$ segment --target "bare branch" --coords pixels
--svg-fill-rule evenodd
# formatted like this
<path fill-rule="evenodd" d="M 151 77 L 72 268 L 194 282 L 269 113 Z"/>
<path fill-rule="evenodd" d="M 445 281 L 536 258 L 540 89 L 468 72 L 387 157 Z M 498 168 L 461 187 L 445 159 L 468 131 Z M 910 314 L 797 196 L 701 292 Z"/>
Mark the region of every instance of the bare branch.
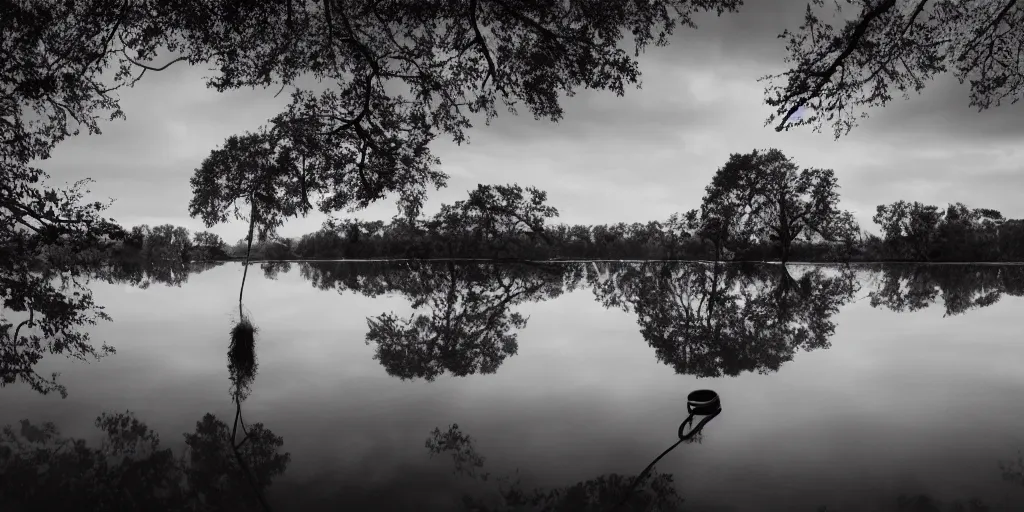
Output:
<path fill-rule="evenodd" d="M 471 0 L 470 5 L 470 12 L 471 22 L 475 35 L 474 40 L 479 45 L 488 65 L 488 73 L 483 80 L 482 87 L 486 85 L 487 79 L 493 77 L 493 83 L 497 89 L 507 96 L 507 93 L 499 82 L 497 75 L 496 67 L 486 42 L 479 27 L 476 15 L 478 4 L 477 0 Z"/>
<path fill-rule="evenodd" d="M 126 59 L 134 65 L 142 68 L 146 70 L 158 72 L 166 69 L 170 66 L 178 62 L 187 60 L 187 57 L 183 56 L 175 59 L 160 67 L 152 67 L 141 63 L 136 61 L 130 57 L 126 53 L 125 55 Z"/>

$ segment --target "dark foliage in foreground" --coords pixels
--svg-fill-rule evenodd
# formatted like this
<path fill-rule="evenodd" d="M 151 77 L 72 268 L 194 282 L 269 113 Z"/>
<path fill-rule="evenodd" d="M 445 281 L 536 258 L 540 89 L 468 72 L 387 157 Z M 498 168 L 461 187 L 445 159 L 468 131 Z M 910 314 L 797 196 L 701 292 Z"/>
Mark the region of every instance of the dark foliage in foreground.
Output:
<path fill-rule="evenodd" d="M 654 472 L 648 474 L 632 488 L 637 475 L 631 476 L 614 473 L 607 474 L 559 488 L 525 488 L 519 479 L 514 479 L 509 476 L 497 476 L 482 471 L 486 459 L 476 451 L 472 437 L 463 433 L 457 424 L 451 424 L 445 432 L 436 427 L 431 433 L 425 444 L 431 455 L 448 456 L 453 460 L 455 473 L 470 478 L 494 485 L 481 494 L 467 494 L 463 496 L 463 510 L 484 512 L 512 510 L 563 512 L 581 512 L 682 511 L 683 500 L 676 488 L 673 475 Z"/>
<path fill-rule="evenodd" d="M 196 425 L 195 431 L 184 435 L 185 450 L 179 454 L 161 445 L 159 436 L 130 413 L 101 414 L 94 424 L 106 435 L 99 445 L 89 445 L 85 440 L 62 436 L 53 422 L 35 425 L 24 419 L 17 428 L 6 426 L 0 435 L 0 502 L 4 510 L 77 510 L 170 511 L 262 511 L 256 495 L 231 447 L 231 429 L 213 415 L 207 413 Z M 256 476 L 254 480 L 260 492 L 269 486 L 274 478 L 284 473 L 290 461 L 290 455 L 278 453 L 284 441 L 260 423 L 249 425 L 249 441 L 239 448 L 241 457 Z"/>

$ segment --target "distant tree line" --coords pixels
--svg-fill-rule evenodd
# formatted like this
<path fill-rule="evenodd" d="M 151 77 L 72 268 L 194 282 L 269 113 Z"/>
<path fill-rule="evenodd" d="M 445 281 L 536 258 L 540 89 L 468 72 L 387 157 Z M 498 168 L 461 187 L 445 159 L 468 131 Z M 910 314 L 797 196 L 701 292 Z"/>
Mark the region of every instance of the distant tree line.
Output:
<path fill-rule="evenodd" d="M 1018 261 L 1024 259 L 1024 219 L 1005 219 L 999 211 L 956 203 L 946 207 L 903 201 L 878 206 L 873 220 L 882 235 L 862 231 L 850 212 L 839 209 L 839 184 L 832 169 L 801 169 L 778 149 L 731 155 L 714 177 L 699 208 L 647 223 L 584 225 L 552 223 L 560 212 L 548 204 L 546 192 L 517 185 L 480 185 L 464 200 L 445 205 L 432 217 L 396 216 L 391 222 L 331 219 L 319 230 L 296 239 L 280 238 L 271 229 L 253 242 L 253 258 L 265 260 L 308 259 L 472 258 L 545 260 L 572 259 L 851 261 Z M 154 227 L 135 226 L 125 238 L 118 253 L 124 261 L 221 260 L 244 257 L 247 238 L 230 247 L 215 234 L 203 231 L 190 236 L 185 228 L 166 225 Z"/>

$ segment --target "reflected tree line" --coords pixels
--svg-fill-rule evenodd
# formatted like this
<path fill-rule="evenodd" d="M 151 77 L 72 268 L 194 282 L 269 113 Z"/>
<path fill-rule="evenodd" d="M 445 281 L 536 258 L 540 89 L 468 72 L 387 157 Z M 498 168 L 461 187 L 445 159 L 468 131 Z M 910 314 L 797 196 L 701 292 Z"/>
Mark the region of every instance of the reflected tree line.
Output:
<path fill-rule="evenodd" d="M 1018 296 L 1024 292 L 1024 266 L 935 266 L 891 265 L 872 267 L 840 267 L 694 263 L 569 262 L 556 264 L 398 263 L 299 263 L 299 273 L 319 289 L 369 296 L 400 295 L 408 300 L 412 313 L 386 312 L 368 319 L 367 343 L 376 346 L 375 357 L 391 375 L 405 379 L 434 379 L 445 373 L 455 376 L 495 372 L 503 361 L 517 353 L 517 333 L 527 327 L 528 318 L 517 312 L 519 305 L 552 299 L 574 289 L 588 288 L 603 307 L 634 314 L 644 340 L 653 348 L 656 358 L 682 374 L 704 377 L 736 376 L 746 372 L 770 373 L 776 371 L 799 352 L 828 348 L 836 327 L 835 317 L 841 307 L 860 297 L 869 297 L 872 306 L 907 313 L 940 302 L 949 316 L 994 304 L 1003 294 Z"/>
<path fill-rule="evenodd" d="M 1024 265 L 887 265 L 879 268 L 872 268 L 869 275 L 874 282 L 870 294 L 872 306 L 885 308 L 895 312 L 912 312 L 927 308 L 933 304 L 941 302 L 946 316 L 953 316 L 995 304 L 1005 295 L 1016 297 L 1024 296 Z"/>
<path fill-rule="evenodd" d="M 864 287 L 872 306 L 899 312 L 914 312 L 939 302 L 949 316 L 992 305 L 1004 295 L 1024 296 L 1024 267 L 964 265 L 890 265 L 866 267 L 785 267 L 773 265 L 690 263 L 569 262 L 554 264 L 487 264 L 412 261 L 353 263 L 299 263 L 299 274 L 317 288 L 374 297 L 391 293 L 408 299 L 412 313 L 387 312 L 368 318 L 367 343 L 375 345 L 375 357 L 391 375 L 405 379 L 434 379 L 446 373 L 456 376 L 495 372 L 505 360 L 518 352 L 518 332 L 526 327 L 529 319 L 517 310 L 525 304 L 552 299 L 577 288 L 591 288 L 596 300 L 608 308 L 635 314 L 642 336 L 655 351 L 656 358 L 681 373 L 703 377 L 735 376 L 745 372 L 775 372 L 799 351 L 827 348 L 835 328 L 834 315 Z M 112 346 L 93 347 L 79 328 L 89 323 L 74 315 L 76 308 L 84 308 L 89 295 L 82 294 L 78 305 L 57 299 L 66 296 L 42 295 L 57 300 L 52 304 L 38 301 L 64 318 L 53 332 L 54 343 L 46 344 L 46 331 L 29 334 L 27 319 L 0 332 L 3 337 L 2 375 L 6 385 L 20 379 L 41 392 L 66 392 L 55 379 L 36 374 L 33 369 L 47 351 L 85 360 L 114 352 Z M 165 260 L 163 264 L 135 265 L 130 263 L 107 265 L 92 272 L 90 279 L 145 288 L 154 283 L 180 287 L 191 274 L 209 270 L 220 263 L 187 263 Z M 288 262 L 261 262 L 264 277 L 274 279 L 294 266 Z"/>
<path fill-rule="evenodd" d="M 0 509 L 16 511 L 42 510 L 199 511 L 265 511 L 271 509 L 263 495 L 274 479 L 284 473 L 290 462 L 290 454 L 281 452 L 284 441 L 261 423 L 244 424 L 241 405 L 249 394 L 258 369 L 253 345 L 241 346 L 232 343 L 228 351 L 230 394 L 237 411 L 232 427 L 209 412 L 196 422 L 195 431 L 183 434 L 185 446 L 179 451 L 162 446 L 159 435 L 129 412 L 99 414 L 93 425 L 103 433 L 100 441 L 91 445 L 84 439 L 63 436 L 53 422 L 34 424 L 25 418 L 16 426 L 7 425 L 0 434 Z"/>
<path fill-rule="evenodd" d="M 503 361 L 517 352 L 517 331 L 525 329 L 528 319 L 514 309 L 521 304 L 552 299 L 572 289 L 588 286 L 603 306 L 635 313 L 643 336 L 660 361 L 673 367 L 679 373 L 703 377 L 734 376 L 748 371 L 771 372 L 793 358 L 796 351 L 827 347 L 835 326 L 831 319 L 841 305 L 851 300 L 858 284 L 852 271 L 813 269 L 793 275 L 782 267 L 718 265 L 711 264 L 583 263 L 523 265 L 448 264 L 373 264 L 363 265 L 302 263 L 301 272 L 319 288 L 357 291 L 370 296 L 388 293 L 406 296 L 414 313 L 405 316 L 389 312 L 368 319 L 367 343 L 376 345 L 375 357 L 391 375 L 404 379 L 422 378 L 430 381 L 446 372 L 454 376 L 495 372 Z"/>
<path fill-rule="evenodd" d="M 366 343 L 374 346 L 375 357 L 389 374 L 404 379 L 435 379 L 444 374 L 456 376 L 493 373 L 518 351 L 518 333 L 527 327 L 529 318 L 520 311 L 527 304 L 553 299 L 573 290 L 587 287 L 602 306 L 635 315 L 641 335 L 654 350 L 655 357 L 679 373 L 701 377 L 735 376 L 746 372 L 773 373 L 799 352 L 828 348 L 839 309 L 857 296 L 868 297 L 872 306 L 901 313 L 918 311 L 939 303 L 948 317 L 991 305 L 1005 296 L 1024 296 L 1024 266 L 890 264 L 858 267 L 795 266 L 685 262 L 579 262 L 512 264 L 407 261 L 403 262 L 297 262 L 299 275 L 318 289 L 371 296 L 398 295 L 408 299 L 409 311 L 386 311 L 367 319 Z M 220 262 L 189 263 L 174 259 L 141 266 L 128 262 L 98 266 L 59 284 L 65 293 L 48 293 L 42 285 L 53 286 L 55 281 L 19 284 L 33 306 L 24 318 L 8 320 L 0 331 L 0 376 L 4 385 L 22 381 L 42 393 L 66 393 L 55 375 L 42 376 L 34 368 L 47 352 L 85 360 L 114 353 L 113 346 L 94 346 L 85 327 L 106 315 L 92 305 L 88 284 L 97 281 L 147 288 L 153 284 L 182 286 L 190 275 L 215 268 Z M 265 278 L 273 279 L 292 270 L 292 262 L 266 261 L 259 264 Z"/>
<path fill-rule="evenodd" d="M 5 316 L 0 321 L 0 384 L 22 380 L 42 392 L 64 390 L 32 369 L 45 351 L 89 359 L 113 351 L 109 346 L 98 349 L 79 327 L 107 318 L 84 284 L 92 253 L 127 235 L 103 214 L 108 204 L 86 202 L 82 182 L 65 189 L 52 188 L 38 162 L 47 160 L 60 143 L 82 132 L 100 134 L 100 119 L 125 118 L 115 92 L 178 62 L 211 63 L 219 73 L 207 79 L 207 86 L 223 91 L 259 86 L 285 89 L 312 72 L 327 88 L 321 92 L 295 86 L 287 107 L 254 131 L 232 136 L 197 169 L 192 182 L 196 195 L 189 211 L 209 225 L 221 222 L 245 202 L 251 225 L 259 217 L 261 234 L 315 208 L 326 214 L 365 207 L 394 193 L 403 214 L 415 219 L 430 190 L 444 186 L 447 178 L 429 147 L 437 136 L 464 143 L 474 114 L 492 119 L 502 112 L 530 111 L 535 117 L 558 121 L 564 114 L 559 98 L 582 89 L 622 92 L 640 81 L 639 56 L 649 45 L 664 46 L 676 27 L 693 27 L 697 14 L 734 12 L 741 6 L 734 0 L 687 3 L 598 1 L 588 10 L 559 2 L 367 3 L 359 8 L 338 8 L 334 2 L 226 3 L 224 10 L 193 2 L 7 2 L 0 25 L 5 43 L 5 88 L 0 105 L 0 285 Z M 891 87 L 920 86 L 953 62 L 960 80 L 971 78 L 972 104 L 983 109 L 1020 93 L 1019 71 L 997 57 L 1015 47 L 1013 25 L 1022 13 L 1015 0 L 989 10 L 947 3 L 936 9 L 903 9 L 891 0 L 864 8 L 841 33 L 810 10 L 801 29 L 787 35 L 791 69 L 770 79 L 764 100 L 777 111 L 767 120 L 778 129 L 835 121 L 836 136 L 856 125 L 854 110 L 887 103 Z M 849 249 L 851 225 L 835 206 L 832 171 L 796 170 L 768 151 L 769 164 L 715 183 L 715 202 L 695 216 L 700 248 L 713 244 L 716 257 L 754 240 L 785 260 L 800 253 L 793 241 L 820 237 Z M 381 340 L 396 336 L 419 359 L 411 373 L 426 372 L 428 358 L 451 359 L 456 352 L 487 353 L 487 342 L 513 347 L 508 336 L 480 336 L 519 328 L 524 321 L 508 311 L 536 292 L 523 281 L 524 288 L 488 290 L 478 318 L 473 293 L 420 305 L 409 323 L 377 318 Z M 939 215 L 915 204 L 903 209 L 891 249 L 906 257 L 933 259 Z M 680 339 L 733 329 L 716 300 L 726 288 L 755 313 L 761 292 L 739 282 L 722 284 L 713 276 L 705 323 L 688 322 Z M 769 285 L 774 319 L 759 319 L 786 336 L 811 340 L 826 327 L 807 328 L 812 335 L 788 334 L 799 322 L 822 315 L 802 312 L 800 289 L 791 284 Z M 987 247 L 1001 259 L 1021 258 L 1020 220 L 960 238 L 963 248 Z M 505 247 L 515 232 L 497 245 L 490 229 L 475 229 L 472 240 L 488 248 Z M 448 362 L 439 368 L 482 372 L 493 364 L 464 365 Z M 978 225 L 1000 224 L 1001 216 L 974 210 Z M 409 95 L 383 87 L 396 80 L 408 86 Z M 476 227 L 507 229 L 484 215 Z M 757 188 L 744 189 L 736 178 L 750 174 Z M 734 171 L 760 160 L 739 155 Z M 882 66 L 865 81 L 846 78 Z M 898 38 L 887 38 L 888 27 L 905 27 Z M 640 320 L 657 315 L 633 304 Z M 465 335 L 478 340 L 462 346 L 451 337 Z M 975 244 L 994 233 L 998 244 Z M 400 42 L 402 33 L 424 35 Z M 623 51 L 623 37 L 636 51 Z M 173 271 L 162 280 L 180 280 Z M 459 234 L 467 227 L 450 223 Z"/>
<path fill-rule="evenodd" d="M 811 350 L 828 347 L 835 325 L 831 318 L 843 304 L 851 300 L 858 286 L 854 275 L 846 269 L 829 272 L 819 268 L 812 268 L 794 276 L 783 267 L 748 266 L 727 266 L 711 264 L 676 265 L 614 264 L 606 267 L 605 273 L 592 275 L 593 290 L 598 300 L 608 307 L 635 312 L 642 336 L 654 349 L 659 361 L 672 366 L 677 373 L 706 377 L 735 376 L 745 372 L 769 373 L 777 370 L 799 350 Z"/>
<path fill-rule="evenodd" d="M 839 309 L 866 291 L 872 305 L 900 312 L 919 310 L 940 301 L 949 316 L 994 304 L 1004 294 L 1019 296 L 1024 292 L 1024 268 L 1007 266 L 927 266 L 835 267 L 694 263 L 643 263 L 483 264 L 411 262 L 299 263 L 299 275 L 318 289 L 371 296 L 398 295 L 408 300 L 410 313 L 385 312 L 368 318 L 366 342 L 375 346 L 375 357 L 390 375 L 406 380 L 495 373 L 518 350 L 518 335 L 529 323 L 521 309 L 530 303 L 553 299 L 573 290 L 588 290 L 603 307 L 634 314 L 641 334 L 659 361 L 680 373 L 704 378 L 775 372 L 799 352 L 828 348 Z M 260 423 L 247 423 L 243 408 L 259 369 L 254 344 L 228 345 L 229 394 L 235 409 L 234 420 L 225 422 L 207 413 L 185 437 L 182 452 L 160 445 L 159 436 L 130 413 L 102 414 L 95 422 L 105 437 L 98 445 L 61 435 L 55 424 L 23 422 L 5 429 L 0 444 L 0 499 L 13 510 L 59 509 L 71 506 L 136 510 L 265 510 L 271 507 L 264 494 L 274 479 L 285 472 L 291 457 L 281 451 L 284 441 Z M 511 477 L 483 472 L 483 457 L 472 448 L 472 440 L 454 425 L 446 431 L 435 429 L 426 445 L 430 453 L 451 456 L 459 473 L 495 487 L 491 491 L 465 497 L 466 510 L 605 511 L 622 500 L 634 477 L 611 473 L 563 487 L 530 489 Z M 685 510 L 670 474 L 653 473 L 619 510 Z M 893 506 L 902 511 L 990 510 L 977 501 L 942 504 L 926 496 L 904 496 Z M 136 273 L 109 270 L 98 277 L 114 283 L 181 285 L 181 279 L 164 279 L 164 271 Z M 1006 481 L 1024 483 L 1020 460 L 1002 463 Z M 289 262 L 265 262 L 262 269 L 269 279 L 293 270 Z"/>

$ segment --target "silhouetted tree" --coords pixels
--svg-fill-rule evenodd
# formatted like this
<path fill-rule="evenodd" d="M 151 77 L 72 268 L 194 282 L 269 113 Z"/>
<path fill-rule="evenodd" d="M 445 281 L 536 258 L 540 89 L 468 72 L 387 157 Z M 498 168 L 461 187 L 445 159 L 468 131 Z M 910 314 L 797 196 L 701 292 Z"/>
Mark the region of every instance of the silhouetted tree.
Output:
<path fill-rule="evenodd" d="M 765 92 L 766 102 L 777 110 L 766 120 L 766 125 L 776 123 L 776 131 L 810 123 L 819 131 L 825 123 L 831 124 L 836 138 L 849 132 L 870 107 L 887 105 L 896 89 L 909 99 L 910 91 L 921 92 L 928 80 L 952 67 L 959 82 L 970 82 L 970 105 L 984 110 L 1005 101 L 1016 103 L 1024 92 L 1024 77 L 1019 56 L 1020 42 L 1024 32 L 1024 6 L 1016 0 L 999 0 L 979 3 L 944 0 L 881 0 L 874 2 L 860 2 L 859 13 L 851 19 L 841 16 L 823 17 L 820 9 L 833 10 L 823 0 L 816 0 L 808 5 L 803 23 L 795 33 L 787 30 L 779 36 L 787 39 L 789 70 L 763 79 L 771 81 Z"/>
<path fill-rule="evenodd" d="M 739 248 L 746 247 L 755 242 L 772 242 L 778 245 L 782 262 L 788 261 L 793 242 L 801 237 L 810 241 L 814 235 L 822 239 L 831 239 L 843 223 L 849 223 L 851 216 L 843 216 L 838 207 L 838 185 L 832 169 L 800 169 L 777 148 L 745 154 L 732 154 L 726 164 L 720 168 L 707 189 L 700 211 L 689 214 L 699 235 L 712 241 L 716 248 L 716 260 L 721 258 L 721 250 L 729 241 Z"/>
<path fill-rule="evenodd" d="M 402 318 L 390 312 L 368 319 L 367 344 L 376 343 L 375 359 L 379 360 L 389 374 L 403 379 L 422 378 L 431 381 L 446 371 L 455 376 L 494 373 L 506 358 L 516 354 L 518 348 L 516 331 L 525 327 L 528 319 L 511 309 L 518 304 L 557 297 L 565 291 L 561 267 L 540 268 L 524 265 L 479 265 L 448 262 L 444 264 L 422 264 L 399 278 L 395 285 L 398 291 L 408 297 L 417 313 L 408 318 Z"/>
<path fill-rule="evenodd" d="M 686 216 L 678 213 L 673 213 L 665 223 L 660 225 L 662 238 L 662 244 L 667 252 L 666 259 L 673 260 L 684 256 L 684 252 L 683 241 L 690 239 L 692 235 L 690 227 L 692 223 L 688 222 Z"/>
<path fill-rule="evenodd" d="M 275 226 L 278 218 L 309 208 L 313 196 L 323 212 L 364 206 L 394 191 L 405 211 L 418 211 L 428 188 L 446 183 L 427 147 L 438 131 L 461 143 L 475 113 L 493 119 L 501 102 L 511 111 L 521 105 L 538 117 L 560 119 L 560 95 L 586 88 L 624 93 L 626 85 L 640 81 L 636 58 L 619 46 L 629 32 L 638 53 L 651 44 L 664 45 L 677 25 L 692 26 L 697 11 L 735 11 L 739 0 L 720 0 L 692 5 L 663 0 L 641 6 L 611 0 L 584 10 L 561 4 L 530 5 L 506 2 L 431 3 L 286 3 L 121 2 L 94 0 L 86 2 L 3 2 L 0 37 L 6 43 L 0 77 L 4 85 L 0 103 L 0 241 L 6 257 L 35 258 L 17 238 L 43 239 L 53 251 L 81 252 L 77 242 L 114 235 L 116 225 L 100 217 L 104 203 L 83 204 L 77 186 L 62 192 L 45 186 L 45 173 L 30 164 L 48 158 L 57 144 L 82 130 L 100 134 L 100 118 L 123 118 L 116 91 L 177 62 L 212 63 L 218 70 L 206 83 L 219 91 L 259 86 L 294 86 L 298 76 L 313 76 L 328 87 L 321 93 L 295 88 L 290 105 L 265 129 L 229 138 L 224 148 L 214 151 L 197 172 L 193 185 L 199 190 L 191 209 L 209 224 L 223 220 L 231 203 L 239 199 L 261 207 L 247 215 L 264 231 Z M 384 83 L 404 82 L 411 94 L 394 94 Z M 21 275 L 4 265 L 4 279 L 19 281 Z M 173 58 L 160 57 L 166 49 Z"/>
<path fill-rule="evenodd" d="M 122 229 L 99 216 L 106 206 L 100 203 L 81 204 L 85 192 L 80 184 L 61 192 L 50 189 L 36 189 L 24 183 L 4 179 L 0 201 L 12 210 L 0 213 L 0 306 L 0 387 L 21 380 L 43 394 L 56 390 L 66 397 L 66 390 L 56 382 L 56 373 L 49 378 L 38 375 L 33 369 L 45 353 L 62 354 L 79 359 L 91 359 L 112 353 L 113 349 L 105 344 L 98 348 L 94 347 L 88 333 L 77 331 L 78 327 L 110 318 L 94 303 L 88 283 L 98 265 L 102 265 L 115 242 L 124 236 Z M 40 171 L 32 176 L 41 177 Z"/>
<path fill-rule="evenodd" d="M 908 255 L 925 261 L 929 260 L 941 221 L 942 215 L 938 207 L 917 202 L 911 203 L 902 200 L 888 205 L 879 205 L 873 221 L 881 227 L 884 239 L 892 252 L 897 255 Z"/>
<path fill-rule="evenodd" d="M 1004 293 L 1013 296 L 1024 296 L 1024 268 L 1012 266 L 945 265 L 937 266 L 910 265 L 887 265 L 877 270 L 881 277 L 875 290 L 869 293 L 872 307 L 884 307 L 896 312 L 910 312 L 926 308 L 942 297 L 946 317 L 965 313 L 970 310 L 989 306 L 997 302 Z"/>
<path fill-rule="evenodd" d="M 821 269 L 808 270 L 795 279 L 783 268 L 741 268 L 733 265 L 699 264 L 626 264 L 610 266 L 590 277 L 596 298 L 607 307 L 636 312 L 643 337 L 655 350 L 659 360 L 672 366 L 678 373 L 706 377 L 733 376 L 749 371 L 764 373 L 776 371 L 798 351 L 827 348 L 836 325 L 830 320 L 842 305 L 851 300 L 857 284 L 852 272 L 836 270 L 834 276 Z"/>
<path fill-rule="evenodd" d="M 476 256 L 487 255 L 500 256 L 522 245 L 521 238 L 545 237 L 545 220 L 557 216 L 559 211 L 546 204 L 546 193 L 531 187 L 524 189 L 517 185 L 479 185 L 476 190 L 471 191 L 467 200 L 459 201 L 452 205 L 442 205 L 441 210 L 427 224 L 427 229 L 432 235 L 446 242 L 449 256 L 464 255 L 451 244 L 457 241 L 469 242 L 472 246 L 460 248 L 464 251 L 469 248 Z"/>
<path fill-rule="evenodd" d="M 221 237 L 213 233 L 206 231 L 200 231 L 193 234 L 193 259 L 198 260 L 216 260 L 223 259 L 227 256 L 226 251 L 226 245 Z"/>
<path fill-rule="evenodd" d="M 188 210 L 193 217 L 200 217 L 208 228 L 228 220 L 229 213 L 250 223 L 248 239 L 250 244 L 256 229 L 256 237 L 262 242 L 273 236 L 285 218 L 308 212 L 309 204 L 303 193 L 306 187 L 304 171 L 296 161 L 294 152 L 286 147 L 279 150 L 280 139 L 266 132 L 230 137 L 222 149 L 215 150 L 196 170 L 192 179 L 193 197 Z"/>
<path fill-rule="evenodd" d="M 926 205 L 916 202 L 899 201 L 888 205 L 879 205 L 874 220 L 882 229 L 888 256 L 897 259 L 910 259 L 920 261 L 990 261 L 1011 260 L 1019 258 L 1017 248 L 1006 239 L 1020 235 L 1013 228 L 1013 222 L 1005 219 L 999 211 L 983 208 L 970 208 L 961 203 L 949 204 L 945 211 L 934 205 Z"/>
<path fill-rule="evenodd" d="M 229 447 L 228 427 L 210 414 L 204 416 L 193 433 L 185 435 L 186 450 L 179 458 L 168 448 L 161 448 L 159 436 L 130 413 L 100 414 L 94 425 L 106 434 L 99 446 L 90 446 L 82 439 L 62 437 L 53 422 L 35 426 L 27 420 L 21 420 L 18 430 L 7 425 L 0 435 L 0 504 L 13 510 L 90 510 L 247 511 L 260 509 L 253 487 L 247 481 Z M 291 455 L 277 453 L 284 441 L 260 424 L 250 425 L 251 439 L 239 450 L 256 476 L 255 481 L 259 491 L 268 487 L 274 478 L 285 472 Z"/>

